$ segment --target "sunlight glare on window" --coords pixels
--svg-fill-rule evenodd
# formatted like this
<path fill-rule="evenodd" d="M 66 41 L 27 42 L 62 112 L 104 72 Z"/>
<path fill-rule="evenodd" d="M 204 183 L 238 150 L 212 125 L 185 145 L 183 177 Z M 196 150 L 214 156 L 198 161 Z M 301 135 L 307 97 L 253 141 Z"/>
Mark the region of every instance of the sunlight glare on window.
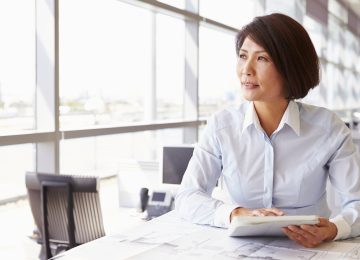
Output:
<path fill-rule="evenodd" d="M 1 36 L 0 47 L 0 134 L 14 133 L 15 131 L 28 130 L 33 130 L 35 127 L 34 111 L 35 89 L 35 63 L 35 42 L 35 2 L 27 0 L 0 0 L 0 32 Z"/>

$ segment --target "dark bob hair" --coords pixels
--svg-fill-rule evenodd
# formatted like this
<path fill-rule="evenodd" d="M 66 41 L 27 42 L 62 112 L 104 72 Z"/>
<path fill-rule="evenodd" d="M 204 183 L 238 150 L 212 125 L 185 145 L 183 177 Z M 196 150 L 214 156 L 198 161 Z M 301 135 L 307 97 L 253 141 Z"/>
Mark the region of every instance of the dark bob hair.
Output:
<path fill-rule="evenodd" d="M 242 28 L 236 37 L 236 52 L 238 56 L 240 49 L 243 44 L 244 40 L 248 37 L 264 48 L 271 58 L 275 66 L 282 77 L 287 94 L 286 98 L 290 100 L 295 99 L 299 99 L 305 97 L 310 90 L 319 84 L 319 60 L 313 44 L 308 34 L 301 24 L 290 17 L 279 13 L 257 17 L 250 23 Z"/>

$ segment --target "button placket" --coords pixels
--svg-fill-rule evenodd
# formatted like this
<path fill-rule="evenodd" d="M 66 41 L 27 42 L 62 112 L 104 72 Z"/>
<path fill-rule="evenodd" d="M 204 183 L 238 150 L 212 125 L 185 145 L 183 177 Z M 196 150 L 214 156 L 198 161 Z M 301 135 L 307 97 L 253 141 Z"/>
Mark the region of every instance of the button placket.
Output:
<path fill-rule="evenodd" d="M 268 136 L 264 133 L 265 142 L 265 146 L 264 167 L 264 190 L 263 203 L 265 208 L 269 208 L 273 207 L 273 203 L 272 199 L 273 195 L 273 191 L 274 161 L 274 154 L 273 147 L 271 141 Z"/>

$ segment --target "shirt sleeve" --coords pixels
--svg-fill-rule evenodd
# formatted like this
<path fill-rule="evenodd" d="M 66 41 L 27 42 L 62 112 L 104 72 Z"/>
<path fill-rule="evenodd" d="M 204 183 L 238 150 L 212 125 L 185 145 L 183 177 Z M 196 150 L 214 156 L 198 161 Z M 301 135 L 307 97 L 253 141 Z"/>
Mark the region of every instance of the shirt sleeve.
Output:
<path fill-rule="evenodd" d="M 175 203 L 175 208 L 181 217 L 191 222 L 199 224 L 206 224 L 219 227 L 228 227 L 230 223 L 230 215 L 233 209 L 240 207 L 237 205 L 227 204 L 222 201 L 212 198 L 212 192 L 221 174 L 221 148 L 216 136 L 215 118 L 213 117 L 206 126 L 202 137 L 198 145 L 195 146 L 194 152 L 183 178 L 179 191 L 176 196 Z"/>
<path fill-rule="evenodd" d="M 335 190 L 337 191 L 341 198 L 342 209 L 339 215 L 330 220 L 337 226 L 338 233 L 334 240 L 345 239 L 351 237 L 360 236 L 360 158 L 352 139 L 350 130 L 342 123 L 332 137 L 336 149 L 328 164 L 330 181 Z"/>

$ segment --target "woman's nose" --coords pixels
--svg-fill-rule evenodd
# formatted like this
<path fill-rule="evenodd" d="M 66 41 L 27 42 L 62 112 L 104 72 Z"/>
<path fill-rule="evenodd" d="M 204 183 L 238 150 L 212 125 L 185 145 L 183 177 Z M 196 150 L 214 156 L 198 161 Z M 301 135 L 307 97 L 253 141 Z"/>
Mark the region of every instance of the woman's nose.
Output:
<path fill-rule="evenodd" d="M 251 60 L 248 60 L 244 62 L 242 70 L 242 74 L 247 75 L 248 75 L 248 76 L 253 74 L 254 72 L 254 70 Z"/>

